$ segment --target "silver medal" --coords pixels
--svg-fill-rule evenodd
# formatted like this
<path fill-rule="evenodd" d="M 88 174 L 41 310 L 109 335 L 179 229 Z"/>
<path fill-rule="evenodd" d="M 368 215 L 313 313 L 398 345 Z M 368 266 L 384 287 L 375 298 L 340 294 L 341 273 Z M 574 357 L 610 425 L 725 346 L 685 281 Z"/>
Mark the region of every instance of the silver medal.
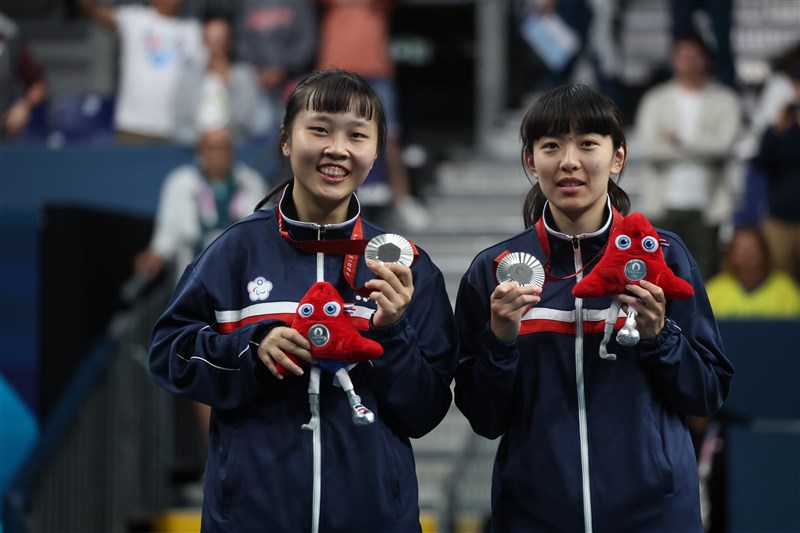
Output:
<path fill-rule="evenodd" d="M 545 279 L 545 274 L 543 266 L 535 257 L 530 254 L 522 252 L 512 252 L 505 256 L 498 264 L 496 274 L 498 282 L 501 283 L 508 281 L 516 281 L 522 286 L 526 285 L 543 286 Z"/>
<path fill-rule="evenodd" d="M 414 258 L 413 248 L 408 240 L 399 235 L 386 233 L 372 238 L 367 244 L 364 253 L 365 258 L 377 261 L 381 263 L 399 263 L 405 266 L 409 267 L 413 264 Z"/>

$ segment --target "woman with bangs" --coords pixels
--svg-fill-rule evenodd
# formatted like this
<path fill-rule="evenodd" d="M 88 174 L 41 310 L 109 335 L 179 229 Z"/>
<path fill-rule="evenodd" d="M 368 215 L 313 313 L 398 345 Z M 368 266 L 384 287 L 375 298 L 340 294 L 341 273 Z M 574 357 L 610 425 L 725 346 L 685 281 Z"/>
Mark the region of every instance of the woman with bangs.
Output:
<path fill-rule="evenodd" d="M 455 403 L 478 434 L 490 439 L 501 437 L 493 469 L 491 527 L 495 532 L 616 531 L 703 532 L 695 455 L 686 422 L 686 415 L 707 415 L 719 409 L 728 392 L 733 370 L 726 358 L 696 262 L 676 234 L 659 230 L 659 236 L 671 246 L 663 248 L 666 262 L 675 274 L 693 284 L 694 298 L 667 302 L 660 287 L 643 280 L 627 285 L 625 294 L 618 295 L 624 310 L 635 309 L 640 342 L 627 348 L 612 340 L 616 361 L 599 357 L 604 321 L 613 297 L 583 299 L 572 297 L 573 286 L 594 268 L 606 248 L 612 227 L 630 210 L 630 198 L 616 183 L 627 161 L 628 149 L 618 110 L 609 99 L 585 85 L 564 85 L 541 96 L 522 119 L 521 131 L 523 168 L 536 181 L 524 201 L 523 213 L 526 230 L 479 253 L 461 280 L 455 311 L 460 338 L 460 358 L 455 380 Z"/>
<path fill-rule="evenodd" d="M 212 406 L 202 520 L 203 532 L 287 531 L 340 531 L 399 532 L 420 531 L 417 479 L 410 438 L 419 438 L 435 428 L 447 413 L 452 399 L 450 386 L 457 359 L 455 323 L 441 272 L 419 247 L 413 265 L 365 260 L 347 245 L 382 235 L 385 231 L 362 218 L 356 193 L 384 146 L 386 122 L 381 100 L 365 81 L 354 73 L 336 69 L 311 73 L 299 83 L 287 99 L 280 137 L 280 153 L 290 164 L 292 177 L 265 197 L 250 216 L 230 227 L 187 268 L 164 314 L 153 329 L 149 366 L 156 382 L 170 391 Z M 317 376 L 310 341 L 288 326 L 307 290 L 317 281 L 331 282 L 346 303 L 351 301 L 361 334 L 381 344 L 383 356 L 348 368 L 352 384 L 375 418 L 357 421 L 352 407 L 333 374 L 323 372 L 313 395 L 309 376 Z M 310 409 L 317 423 L 307 425 Z"/>

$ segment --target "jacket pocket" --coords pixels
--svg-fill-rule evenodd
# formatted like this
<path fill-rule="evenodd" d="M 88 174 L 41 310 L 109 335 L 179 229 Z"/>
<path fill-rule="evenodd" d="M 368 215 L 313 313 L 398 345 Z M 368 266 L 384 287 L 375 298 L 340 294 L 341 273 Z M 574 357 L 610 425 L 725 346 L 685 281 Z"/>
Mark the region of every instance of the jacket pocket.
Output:
<path fill-rule="evenodd" d="M 403 451 L 400 440 L 394 435 L 390 429 L 383 427 L 379 431 L 380 439 L 384 461 L 386 487 L 394 505 L 395 517 L 399 519 L 404 515 L 405 505 L 403 501 L 403 472 L 415 472 L 415 467 L 412 460 L 409 459 Z"/>
<path fill-rule="evenodd" d="M 237 481 L 240 477 L 238 456 L 240 447 L 241 433 L 237 428 L 223 425 L 217 426 L 216 437 L 209 440 L 209 445 L 214 447 L 210 456 L 208 468 L 214 472 L 207 472 L 206 476 L 212 478 L 205 481 L 207 485 L 215 479 L 218 479 L 218 489 L 212 487 L 213 492 L 220 491 L 215 494 L 220 515 L 223 520 L 228 520 L 230 513 L 231 505 L 236 488 Z"/>
<path fill-rule="evenodd" d="M 666 450 L 662 436 L 659 421 L 656 417 L 660 411 L 658 409 L 658 404 L 651 404 L 651 408 L 648 415 L 648 431 L 650 443 L 650 448 L 655 467 L 664 496 L 672 496 L 674 491 L 673 467 Z"/>

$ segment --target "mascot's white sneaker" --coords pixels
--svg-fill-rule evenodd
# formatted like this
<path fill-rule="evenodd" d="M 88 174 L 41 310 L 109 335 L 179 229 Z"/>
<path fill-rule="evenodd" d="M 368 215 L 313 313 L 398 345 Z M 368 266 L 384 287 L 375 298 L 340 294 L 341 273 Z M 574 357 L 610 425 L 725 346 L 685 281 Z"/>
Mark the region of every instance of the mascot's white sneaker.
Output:
<path fill-rule="evenodd" d="M 375 420 L 375 416 L 369 409 L 362 405 L 360 397 L 351 390 L 346 392 L 353 411 L 352 416 L 353 421 L 356 425 L 361 426 L 372 424 Z"/>
<path fill-rule="evenodd" d="M 360 426 L 372 424 L 375 420 L 374 414 L 367 408 L 359 403 L 353 406 L 353 413 L 352 417 L 355 424 Z"/>

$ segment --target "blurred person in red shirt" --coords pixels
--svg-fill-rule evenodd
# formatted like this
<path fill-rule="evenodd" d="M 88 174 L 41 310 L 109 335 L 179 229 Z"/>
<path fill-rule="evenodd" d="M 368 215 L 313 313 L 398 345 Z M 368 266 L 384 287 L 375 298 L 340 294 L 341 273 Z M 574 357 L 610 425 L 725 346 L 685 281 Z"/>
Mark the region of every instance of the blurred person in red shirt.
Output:
<path fill-rule="evenodd" d="M 380 97 L 386 107 L 388 132 L 386 151 L 386 159 L 389 186 L 391 190 L 394 206 L 394 223 L 403 229 L 415 231 L 427 227 L 430 223 L 430 217 L 425 207 L 412 195 L 407 168 L 402 157 L 400 134 L 400 123 L 395 80 L 396 70 L 389 48 L 391 34 L 390 21 L 392 12 L 399 0 L 317 0 L 322 12 L 317 68 L 321 70 L 332 68 L 341 68 L 358 74 L 367 80 Z"/>

